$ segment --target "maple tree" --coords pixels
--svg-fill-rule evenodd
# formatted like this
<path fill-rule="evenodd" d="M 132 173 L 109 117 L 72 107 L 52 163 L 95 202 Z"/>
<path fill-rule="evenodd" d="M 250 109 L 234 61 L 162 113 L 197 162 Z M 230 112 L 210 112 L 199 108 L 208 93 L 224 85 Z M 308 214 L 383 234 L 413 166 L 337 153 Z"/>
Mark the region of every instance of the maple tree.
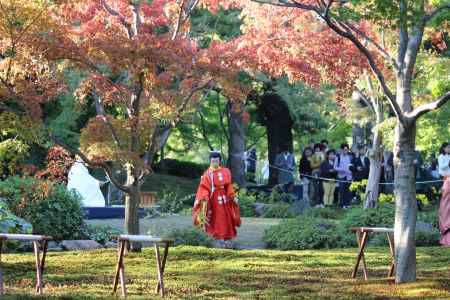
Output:
<path fill-rule="evenodd" d="M 87 74 L 75 93 L 81 104 L 90 97 L 95 103 L 97 114 L 81 132 L 80 149 L 75 149 L 52 135 L 54 141 L 78 155 L 91 166 L 104 168 L 112 182 L 126 194 L 125 207 L 125 228 L 129 234 L 139 234 L 139 224 L 138 211 L 140 186 L 148 173 L 155 154 L 160 148 L 165 133 L 177 123 L 192 104 L 201 99 L 202 91 L 217 87 L 228 97 L 237 101 L 244 99 L 247 91 L 237 80 L 238 69 L 224 59 L 219 47 L 199 49 L 194 41 L 186 33 L 189 27 L 188 16 L 196 3 L 187 1 L 118 1 L 97 0 L 93 1 L 71 1 L 60 5 L 53 13 L 52 18 L 57 24 L 47 36 L 48 55 L 52 60 L 64 61 L 67 65 L 82 70 Z M 126 171 L 126 182 L 119 182 L 107 161 L 118 162 Z M 133 249 L 139 250 L 140 245 L 132 245 Z"/>
<path fill-rule="evenodd" d="M 417 119 L 428 112 L 436 109 L 445 104 L 450 98 L 449 87 L 440 88 L 438 93 L 428 92 L 432 97 L 413 94 L 414 70 L 426 27 L 444 24 L 447 19 L 450 4 L 447 0 L 425 1 L 408 1 L 404 0 L 392 1 L 373 0 L 343 1 L 326 0 L 322 1 L 306 0 L 302 1 L 280 0 L 251 0 L 259 3 L 289 9 L 316 16 L 322 23 L 356 48 L 360 54 L 364 56 L 397 118 L 394 147 L 396 213 L 395 222 L 396 282 L 415 281 L 416 275 L 415 235 L 416 211 L 414 169 L 413 165 Z M 393 40 L 385 45 L 382 36 L 364 30 L 367 23 Z M 313 38 L 325 44 L 318 34 Z M 336 58 L 339 67 L 341 57 L 339 54 Z M 376 54 L 383 58 L 381 62 L 376 59 Z M 416 95 L 419 101 L 413 101 Z"/>
<path fill-rule="evenodd" d="M 47 58 L 47 50 L 44 46 L 45 34 L 52 26 L 49 14 L 52 4 L 47 1 L 28 1 L 0 0 L 0 111 L 5 112 L 11 112 L 27 116 L 36 120 L 41 116 L 41 104 L 53 98 L 63 87 L 60 83 L 57 70 L 55 70 L 53 62 Z"/>

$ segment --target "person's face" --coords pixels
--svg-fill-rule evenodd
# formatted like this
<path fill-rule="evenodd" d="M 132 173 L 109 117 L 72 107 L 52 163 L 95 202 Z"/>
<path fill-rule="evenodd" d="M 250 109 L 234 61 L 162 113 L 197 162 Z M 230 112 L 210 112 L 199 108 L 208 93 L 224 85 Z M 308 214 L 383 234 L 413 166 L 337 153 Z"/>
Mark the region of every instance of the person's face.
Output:
<path fill-rule="evenodd" d="M 342 150 L 343 154 L 348 154 L 349 150 L 348 147 L 344 147 Z"/>
<path fill-rule="evenodd" d="M 332 152 L 328 155 L 328 159 L 330 160 L 334 160 L 335 158 L 335 154 L 336 153 Z"/>
<path fill-rule="evenodd" d="M 305 150 L 305 155 L 306 157 L 310 157 L 312 154 L 311 150 L 307 149 L 309 150 Z"/>
<path fill-rule="evenodd" d="M 318 147 L 317 147 L 314 149 L 315 153 L 321 152 L 320 148 Z"/>
<path fill-rule="evenodd" d="M 214 157 L 213 159 L 212 157 L 210 161 L 211 167 L 216 168 L 218 168 L 220 165 L 220 158 L 218 157 Z"/>
<path fill-rule="evenodd" d="M 447 147 L 445 147 L 444 151 L 446 154 L 450 154 L 450 145 L 447 145 Z"/>
<path fill-rule="evenodd" d="M 359 154 L 360 156 L 364 156 L 365 154 L 365 149 L 364 148 L 359 150 Z"/>

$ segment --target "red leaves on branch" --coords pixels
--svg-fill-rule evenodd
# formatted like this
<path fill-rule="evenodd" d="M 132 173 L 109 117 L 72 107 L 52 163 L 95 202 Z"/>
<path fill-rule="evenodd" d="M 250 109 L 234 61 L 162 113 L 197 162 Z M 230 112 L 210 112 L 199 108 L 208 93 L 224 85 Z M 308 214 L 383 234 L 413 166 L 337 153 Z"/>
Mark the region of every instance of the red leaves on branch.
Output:
<path fill-rule="evenodd" d="M 54 146 L 49 149 L 45 160 L 46 162 L 46 168 L 36 173 L 36 177 L 40 178 L 44 178 L 52 181 L 56 181 L 62 183 L 67 184 L 68 176 L 69 171 L 75 160 L 71 154 L 63 148 L 58 146 Z"/>

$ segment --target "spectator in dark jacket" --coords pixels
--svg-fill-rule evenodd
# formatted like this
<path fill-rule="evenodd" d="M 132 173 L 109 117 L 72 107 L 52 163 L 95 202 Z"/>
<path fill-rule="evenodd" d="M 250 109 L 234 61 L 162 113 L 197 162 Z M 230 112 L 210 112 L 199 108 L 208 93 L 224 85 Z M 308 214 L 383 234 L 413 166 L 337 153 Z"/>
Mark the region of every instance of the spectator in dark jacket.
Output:
<path fill-rule="evenodd" d="M 366 152 L 364 147 L 358 147 L 358 149 L 355 153 L 353 158 L 351 162 L 352 165 L 351 168 L 353 179 L 355 181 L 361 181 L 365 179 L 368 179 L 369 175 L 370 167 L 370 161 L 368 157 L 366 156 Z"/>
<path fill-rule="evenodd" d="M 336 179 L 337 172 L 334 168 L 335 151 L 331 149 L 326 152 L 326 159 L 322 163 L 320 167 L 320 176 L 324 178 L 332 179 Z M 323 180 L 322 183 L 324 192 L 323 197 L 323 201 L 325 206 L 330 206 L 333 204 L 335 187 L 336 187 L 336 182 L 333 180 Z"/>
<path fill-rule="evenodd" d="M 311 177 L 307 177 L 312 175 L 311 160 L 311 156 L 312 158 L 313 151 L 310 147 L 306 147 L 303 152 L 300 161 L 299 168 L 300 178 L 302 182 L 303 190 L 303 199 L 308 202 L 310 201 L 311 185 Z M 308 176 L 303 176 L 306 175 Z"/>

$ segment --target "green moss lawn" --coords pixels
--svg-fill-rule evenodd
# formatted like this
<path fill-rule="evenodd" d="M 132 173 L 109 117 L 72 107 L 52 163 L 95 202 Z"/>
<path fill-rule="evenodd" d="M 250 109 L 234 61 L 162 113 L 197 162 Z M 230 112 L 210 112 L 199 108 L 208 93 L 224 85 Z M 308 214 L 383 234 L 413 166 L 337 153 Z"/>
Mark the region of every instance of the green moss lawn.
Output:
<path fill-rule="evenodd" d="M 395 285 L 392 279 L 385 278 L 389 262 L 386 248 L 369 248 L 367 256 L 370 280 L 366 282 L 361 279 L 354 280 L 350 278 L 351 269 L 356 255 L 356 249 L 303 251 L 291 251 L 287 252 L 264 250 L 243 251 L 212 249 L 185 246 L 172 249 L 166 270 L 166 285 L 169 299 L 374 299 L 450 299 L 450 249 L 437 247 L 418 248 L 418 282 L 409 284 Z M 46 285 L 45 289 L 46 299 L 51 295 L 59 299 L 102 299 L 111 298 L 111 286 L 116 258 L 115 249 L 85 252 L 71 252 L 49 253 L 45 277 Z M 156 282 L 156 270 L 153 251 L 149 248 L 140 254 L 132 253 L 126 257 L 126 272 L 129 295 L 129 299 L 148 299 L 152 297 L 159 298 L 153 293 Z M 33 292 L 34 262 L 32 254 L 6 254 L 2 256 L 7 297 L 11 299 L 30 299 Z"/>

